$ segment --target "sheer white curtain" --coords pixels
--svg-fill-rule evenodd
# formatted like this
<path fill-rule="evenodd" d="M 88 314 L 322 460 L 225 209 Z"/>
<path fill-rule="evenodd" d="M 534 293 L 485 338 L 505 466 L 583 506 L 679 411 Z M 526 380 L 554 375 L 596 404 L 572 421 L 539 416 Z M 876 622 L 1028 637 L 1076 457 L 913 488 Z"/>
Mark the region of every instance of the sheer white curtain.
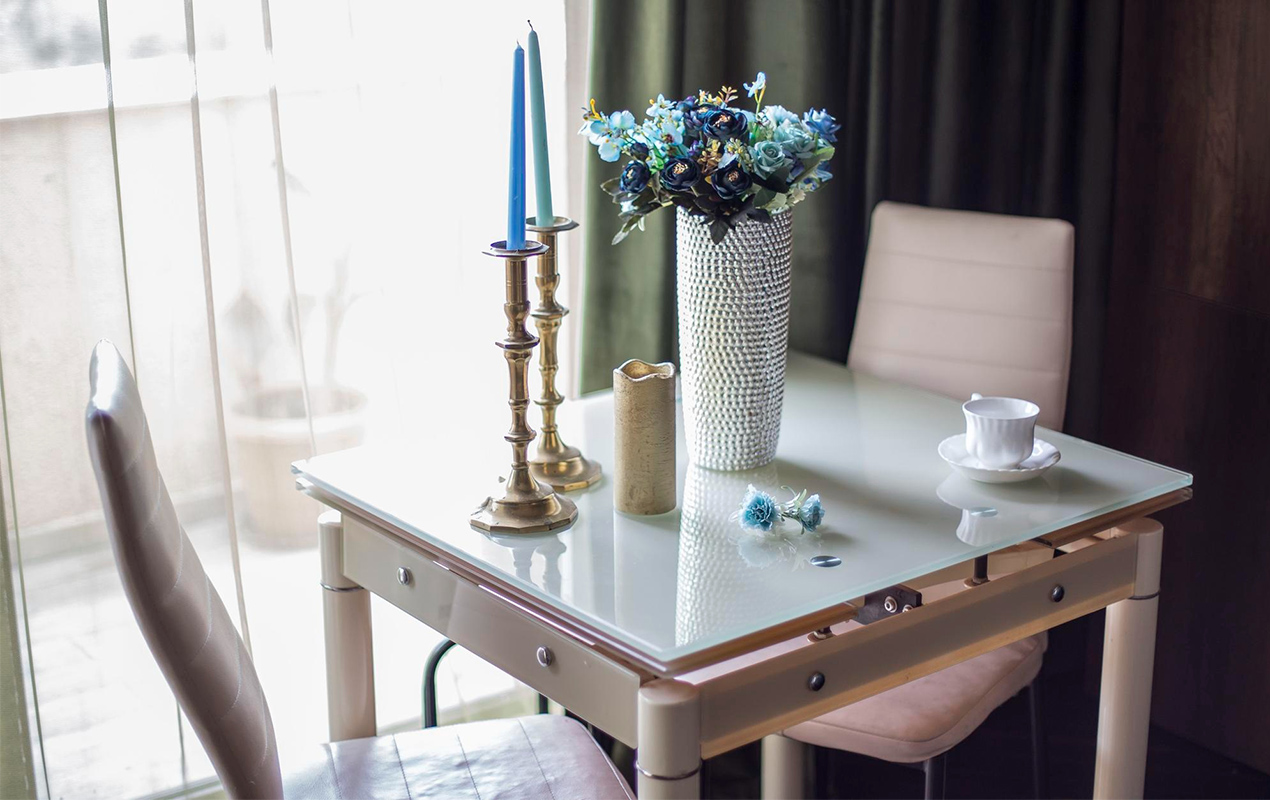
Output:
<path fill-rule="evenodd" d="M 212 772 L 141 640 L 113 569 L 82 430 L 89 351 L 101 337 L 113 340 L 137 373 L 160 464 L 183 522 L 253 652 L 284 748 L 321 742 L 326 730 L 314 504 L 295 493 L 288 463 L 314 453 L 379 441 L 426 443 L 445 418 L 439 409 L 461 392 L 474 436 L 498 436 L 505 424 L 506 370 L 493 343 L 502 329 L 502 268 L 480 250 L 503 236 L 511 50 L 531 17 L 542 39 L 557 207 L 566 212 L 570 165 L 581 69 L 578 29 L 586 4 L 553 0 L 435 3 L 353 0 L 2 0 L 0 8 L 0 465 L 6 581 L 0 581 L 0 634 L 29 729 L 6 717 L 0 737 L 24 741 L 40 796 L 141 796 L 205 782 Z M 375 606 L 380 727 L 417 724 L 422 659 L 437 637 L 384 605 Z M 441 695 L 469 715 L 516 700 L 511 680 L 460 654 Z"/>

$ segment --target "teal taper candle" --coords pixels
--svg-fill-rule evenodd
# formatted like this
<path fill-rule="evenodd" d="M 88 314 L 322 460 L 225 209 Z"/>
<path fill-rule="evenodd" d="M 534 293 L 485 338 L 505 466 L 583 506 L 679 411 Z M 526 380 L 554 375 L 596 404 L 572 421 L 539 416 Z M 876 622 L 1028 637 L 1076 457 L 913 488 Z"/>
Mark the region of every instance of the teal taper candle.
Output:
<path fill-rule="evenodd" d="M 528 40 L 528 82 L 531 111 L 531 129 L 535 170 L 536 198 L 536 224 L 541 225 L 552 225 L 554 220 L 551 191 L 543 83 L 538 34 L 531 28 Z"/>
<path fill-rule="evenodd" d="M 526 216 L 525 207 L 525 119 L 524 50 L 517 43 L 513 59 L 509 185 L 506 248 L 513 250 L 524 249 Z"/>

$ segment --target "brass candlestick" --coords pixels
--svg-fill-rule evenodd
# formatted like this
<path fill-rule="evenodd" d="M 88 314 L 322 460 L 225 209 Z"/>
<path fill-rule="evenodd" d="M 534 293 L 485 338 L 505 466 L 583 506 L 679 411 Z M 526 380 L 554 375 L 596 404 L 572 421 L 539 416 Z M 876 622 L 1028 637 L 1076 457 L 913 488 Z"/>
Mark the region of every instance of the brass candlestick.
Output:
<path fill-rule="evenodd" d="M 560 279 L 557 263 L 557 234 L 579 227 L 572 219 L 556 216 L 551 225 L 538 225 L 534 217 L 527 220 L 527 229 L 537 235 L 538 240 L 550 250 L 539 258 L 536 282 L 539 292 L 539 303 L 532 313 L 542 344 L 539 359 L 543 395 L 536 402 L 542 409 L 542 435 L 530 464 L 530 470 L 535 477 L 562 492 L 584 488 L 599 480 L 602 471 L 599 463 L 586 459 L 576 447 L 566 445 L 560 437 L 556 420 L 556 410 L 564 399 L 556 389 L 555 380 L 558 370 L 557 337 L 563 318 L 569 311 L 556 301 L 556 292 Z"/>
<path fill-rule="evenodd" d="M 525 325 L 529 310 L 526 262 L 528 258 L 544 256 L 550 247 L 539 242 L 527 242 L 522 250 L 508 250 L 505 242 L 494 242 L 485 253 L 505 261 L 506 299 L 504 309 L 508 322 L 506 339 L 496 343 L 504 352 L 510 375 L 509 405 L 512 411 L 512 425 L 504 437 L 512 446 L 511 470 L 500 490 L 501 496 L 487 498 L 469 519 L 473 527 L 494 533 L 513 534 L 533 533 L 554 530 L 571 525 L 577 519 L 577 509 L 573 502 L 556 494 L 550 486 L 539 483 L 530 473 L 526 450 L 536 433 L 527 423 L 529 396 L 527 364 L 538 339 L 529 333 Z"/>

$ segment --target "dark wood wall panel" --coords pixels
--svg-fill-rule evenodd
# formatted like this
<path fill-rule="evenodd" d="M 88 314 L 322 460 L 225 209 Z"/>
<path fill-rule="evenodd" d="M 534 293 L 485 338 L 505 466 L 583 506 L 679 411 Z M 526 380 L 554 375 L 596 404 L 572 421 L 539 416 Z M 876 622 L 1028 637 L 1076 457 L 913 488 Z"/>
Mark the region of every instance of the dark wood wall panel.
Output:
<path fill-rule="evenodd" d="M 1162 515 L 1166 538 L 1153 717 L 1157 724 L 1270 773 L 1270 513 L 1270 0 L 1125 0 L 1115 214 L 1101 429 L 1106 444 L 1189 470 L 1195 475 L 1195 500 Z"/>

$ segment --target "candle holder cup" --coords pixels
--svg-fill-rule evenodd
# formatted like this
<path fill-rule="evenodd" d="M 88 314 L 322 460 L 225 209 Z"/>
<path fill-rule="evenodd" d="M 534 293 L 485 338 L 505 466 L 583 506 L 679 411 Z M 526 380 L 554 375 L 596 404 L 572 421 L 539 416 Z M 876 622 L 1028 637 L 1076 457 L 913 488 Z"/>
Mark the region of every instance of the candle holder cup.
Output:
<path fill-rule="evenodd" d="M 497 496 L 489 496 L 469 518 L 470 524 L 475 528 L 493 533 L 508 534 L 536 533 L 560 529 L 570 525 L 577 519 L 577 508 L 573 502 L 556 494 L 550 486 L 541 483 L 530 473 L 526 450 L 537 434 L 527 423 L 527 410 L 529 403 L 528 362 L 539 339 L 528 332 L 525 324 L 529 311 L 526 262 L 531 257 L 543 257 L 551 248 L 540 242 L 526 242 L 523 249 L 508 250 L 504 241 L 492 243 L 485 253 L 504 260 L 506 280 L 506 299 L 504 309 L 508 322 L 506 339 L 496 343 L 502 349 L 509 368 L 509 405 L 512 411 L 512 425 L 503 438 L 511 444 L 512 458 L 510 471 Z"/>
<path fill-rule="evenodd" d="M 539 292 L 539 302 L 532 312 L 541 342 L 539 361 L 542 389 L 541 397 L 535 401 L 542 411 L 542 434 L 530 463 L 530 470 L 535 478 L 550 485 L 557 491 L 564 492 L 584 488 L 598 481 L 602 473 L 601 464 L 585 458 L 578 448 L 566 445 L 560 436 L 556 419 L 557 408 L 564 400 L 556 388 L 555 381 L 558 370 L 558 333 L 568 309 L 557 302 L 556 293 L 560 280 L 557 262 L 557 238 L 560 233 L 578 228 L 578 222 L 556 215 L 550 225 L 540 225 L 534 216 L 526 220 L 526 229 L 537 236 L 538 242 L 550 249 L 538 258 L 538 271 L 535 279 Z"/>

